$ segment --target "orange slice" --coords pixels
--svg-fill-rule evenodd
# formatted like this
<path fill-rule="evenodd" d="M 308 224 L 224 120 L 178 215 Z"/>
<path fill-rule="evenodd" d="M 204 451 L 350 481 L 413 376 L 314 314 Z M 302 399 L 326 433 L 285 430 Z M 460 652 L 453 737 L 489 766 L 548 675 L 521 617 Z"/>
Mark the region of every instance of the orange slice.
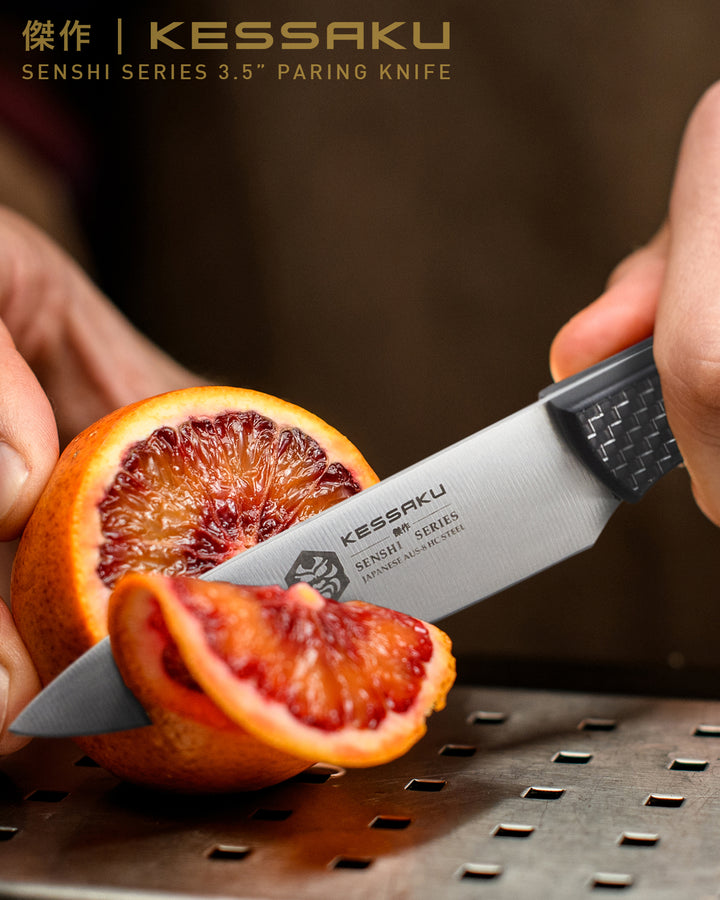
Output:
<path fill-rule="evenodd" d="M 363 603 L 331 601 L 301 582 L 284 591 L 281 587 L 248 587 L 137 573 L 123 578 L 112 595 L 108 623 L 114 655 L 124 679 L 152 718 L 170 711 L 206 725 L 231 731 L 233 722 L 265 745 L 309 762 L 322 761 L 345 766 L 367 766 L 385 763 L 403 754 L 426 733 L 425 720 L 432 710 L 442 708 L 455 675 L 448 637 L 435 627 L 403 614 Z"/>

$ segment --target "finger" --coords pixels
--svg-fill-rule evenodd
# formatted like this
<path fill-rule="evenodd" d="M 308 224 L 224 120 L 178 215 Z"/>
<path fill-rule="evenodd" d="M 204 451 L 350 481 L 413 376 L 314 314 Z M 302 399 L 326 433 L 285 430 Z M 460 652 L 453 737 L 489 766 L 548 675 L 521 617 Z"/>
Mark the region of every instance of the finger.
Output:
<path fill-rule="evenodd" d="M 658 308 L 655 332 L 655 355 L 662 382 L 669 422 L 684 458 L 699 505 L 715 523 L 720 524 L 720 87 L 719 83 L 707 92 L 693 112 L 684 137 L 672 192 L 670 214 L 671 241 L 666 276 Z"/>
<path fill-rule="evenodd" d="M 74 260 L 29 221 L 0 204 L 0 318 L 15 342 L 16 348 L 36 374 L 42 386 L 52 398 L 56 422 L 63 445 L 86 427 L 113 409 L 147 396 L 200 383 L 204 380 L 180 365 L 136 329 L 103 294 Z"/>
<path fill-rule="evenodd" d="M 649 244 L 637 250 L 619 264 L 610 276 L 604 294 L 572 318 L 556 335 L 550 350 L 550 366 L 554 379 L 559 380 L 610 356 L 647 337 L 652 333 L 656 310 L 665 272 L 667 251 L 669 240 L 668 227 L 664 226 Z"/>
<path fill-rule="evenodd" d="M 14 719 L 40 688 L 40 682 L 27 652 L 16 630 L 10 612 L 0 598 L 0 755 L 11 753 L 28 743 L 28 738 L 10 734 L 7 729 Z"/>
<path fill-rule="evenodd" d="M 27 520 L 58 459 L 58 442 L 56 425 L 50 404 L 32 372 L 18 352 L 5 326 L 0 322 L 0 540 L 10 540 L 18 534 Z"/>

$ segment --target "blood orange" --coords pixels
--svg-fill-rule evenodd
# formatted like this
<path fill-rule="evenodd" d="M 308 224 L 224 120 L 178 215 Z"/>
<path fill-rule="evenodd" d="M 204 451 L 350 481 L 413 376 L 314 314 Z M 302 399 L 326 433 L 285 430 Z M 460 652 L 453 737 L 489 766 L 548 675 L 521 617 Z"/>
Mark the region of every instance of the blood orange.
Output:
<path fill-rule="evenodd" d="M 21 539 L 13 572 L 13 610 L 18 628 L 45 683 L 107 633 L 108 602 L 115 585 L 122 596 L 151 595 L 165 612 L 166 627 L 177 647 L 186 646 L 176 671 L 183 671 L 202 643 L 170 579 L 141 590 L 137 581 L 124 585 L 129 572 L 160 573 L 167 577 L 198 575 L 231 555 L 371 485 L 378 479 L 353 445 L 330 426 L 300 408 L 263 394 L 231 388 L 203 387 L 169 393 L 117 410 L 69 443 Z M 287 740 L 253 725 L 255 713 L 244 717 L 226 705 L 238 694 L 217 680 L 217 658 L 207 677 L 193 669 L 190 681 L 207 689 L 181 691 L 182 678 L 173 680 L 177 690 L 156 697 L 152 692 L 165 682 L 143 675 L 137 664 L 142 646 L 131 643 L 125 656 L 128 675 L 153 710 L 154 726 L 79 740 L 83 749 L 110 770 L 129 780 L 182 790 L 220 790 L 258 787 L 276 782 L 306 767 L 319 746 L 300 742 L 298 727 Z M 386 725 L 373 731 L 386 736 L 385 758 L 419 736 L 416 711 L 440 701 L 452 678 L 452 659 L 446 649 L 410 678 L 400 658 L 389 652 L 352 671 L 348 691 L 361 704 L 374 696 L 376 682 L 397 682 L 389 698 L 417 696 L 417 703 L 385 717 L 388 723 L 405 717 L 409 729 L 397 735 Z M 250 629 L 254 654 L 274 653 L 273 679 L 283 684 L 284 699 L 305 694 L 313 715 L 334 716 L 328 693 L 328 711 L 316 711 L 314 676 L 294 663 L 286 643 L 271 632 Z M 325 641 L 331 646 L 345 627 L 328 609 L 320 617 Z M 344 663 L 325 646 L 322 684 L 333 684 L 332 669 L 345 673 Z M 302 591 L 292 594 L 295 620 L 305 622 L 313 605 Z M 226 610 L 217 588 L 204 583 L 190 591 L 202 608 L 204 590 Z M 412 636 L 414 630 L 399 628 L 395 615 L 381 612 L 390 634 Z M 328 728 L 322 730 L 329 754 L 336 739 Z M 199 658 L 210 664 L 215 657 L 207 652 Z M 378 647 L 390 640 L 377 633 Z M 358 639 L 365 655 L 370 645 Z"/>

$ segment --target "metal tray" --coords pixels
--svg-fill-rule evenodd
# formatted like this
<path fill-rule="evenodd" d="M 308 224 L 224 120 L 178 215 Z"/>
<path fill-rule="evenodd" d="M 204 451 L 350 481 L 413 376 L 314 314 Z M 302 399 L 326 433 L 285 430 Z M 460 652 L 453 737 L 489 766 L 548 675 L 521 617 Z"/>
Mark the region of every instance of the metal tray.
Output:
<path fill-rule="evenodd" d="M 0 763 L 0 898 L 99 900 L 202 897 L 328 900 L 403 898 L 573 898 L 621 894 L 636 898 L 717 898 L 720 890 L 720 702 L 511 689 L 456 687 L 446 710 L 433 716 L 427 736 L 406 757 L 380 768 L 345 772 L 319 764 L 298 778 L 259 792 L 209 797 L 178 797 L 132 788 L 90 763 L 71 742 L 39 741 Z"/>

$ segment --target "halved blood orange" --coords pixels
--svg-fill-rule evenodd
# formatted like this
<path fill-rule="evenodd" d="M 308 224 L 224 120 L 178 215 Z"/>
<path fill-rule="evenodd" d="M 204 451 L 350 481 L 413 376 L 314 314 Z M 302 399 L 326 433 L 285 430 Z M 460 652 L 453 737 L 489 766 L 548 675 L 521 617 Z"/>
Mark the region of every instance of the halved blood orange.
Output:
<path fill-rule="evenodd" d="M 274 749 L 311 762 L 319 760 L 344 766 L 367 766 L 385 763 L 407 751 L 424 734 L 426 717 L 435 709 L 442 708 L 455 674 L 448 637 L 436 627 L 400 613 L 360 602 L 327 600 L 307 584 L 299 583 L 286 590 L 280 587 L 247 587 L 151 574 L 130 574 L 121 580 L 110 600 L 109 627 L 114 655 L 125 681 L 152 717 L 170 711 L 210 726 L 226 727 L 226 718 Z"/>
<path fill-rule="evenodd" d="M 290 737 L 268 730 L 256 702 L 250 715 L 236 710 L 236 693 L 221 679 L 219 657 L 205 650 L 195 623 L 204 591 L 224 609 L 227 605 L 210 585 L 189 590 L 195 599 L 195 613 L 178 601 L 172 580 L 141 591 L 137 581 L 120 586 L 129 573 L 160 573 L 168 579 L 198 575 L 221 561 L 376 482 L 376 476 L 354 446 L 326 423 L 298 407 L 258 392 L 222 387 L 198 387 L 166 394 L 114 411 L 69 443 L 22 536 L 13 571 L 12 604 L 17 626 L 45 683 L 106 634 L 109 597 L 117 584 L 121 595 L 155 596 L 174 646 L 185 647 L 168 682 L 144 673 L 139 643 L 126 653 L 128 675 L 153 709 L 153 726 L 78 740 L 79 745 L 99 763 L 125 779 L 184 791 L 246 789 L 274 783 L 305 768 L 315 755 L 295 717 L 271 716 L 293 726 Z M 333 666 L 338 678 L 348 678 L 346 695 L 365 710 L 365 727 L 376 719 L 376 683 L 397 683 L 388 694 L 396 705 L 378 729 L 364 728 L 387 736 L 384 755 L 409 745 L 404 730 L 396 734 L 388 723 L 406 717 L 412 734 L 419 734 L 411 720 L 429 697 L 442 694 L 453 662 L 448 653 L 434 656 L 429 669 L 409 670 L 397 655 L 366 656 L 367 665 L 354 670 L 329 650 L 349 626 L 327 609 L 314 622 L 324 637 L 315 648 L 324 662 L 320 682 L 288 652 L 289 638 L 280 639 L 257 609 L 250 630 L 253 653 L 273 655 L 272 670 L 280 705 L 305 695 L 306 716 L 333 717 Z M 306 623 L 313 605 L 302 590 L 293 592 L 292 615 L 276 604 L 276 626 L 292 629 L 292 621 Z M 401 649 L 414 629 L 399 628 L 395 614 L 387 614 L 388 633 Z M 343 737 L 326 726 L 322 731 L 329 751 Z M 326 712 L 319 711 L 318 683 L 328 685 Z M 351 654 L 369 655 L 371 645 L 359 638 Z M 417 691 L 418 706 L 399 707 Z M 161 683 L 174 689 L 161 695 L 151 694 Z M 379 631 L 371 643 L 388 647 Z M 233 651 L 235 638 L 228 638 L 223 651 Z M 185 670 L 189 673 L 184 695 L 181 689 Z"/>
<path fill-rule="evenodd" d="M 268 395 L 243 389 L 202 386 L 168 393 L 116 410 L 79 435 L 66 448 L 23 534 L 14 565 L 12 591 L 14 616 L 44 683 L 107 634 L 107 602 L 111 590 L 125 571 L 146 571 L 198 575 L 232 555 L 349 496 L 378 480 L 352 443 L 312 413 Z"/>

